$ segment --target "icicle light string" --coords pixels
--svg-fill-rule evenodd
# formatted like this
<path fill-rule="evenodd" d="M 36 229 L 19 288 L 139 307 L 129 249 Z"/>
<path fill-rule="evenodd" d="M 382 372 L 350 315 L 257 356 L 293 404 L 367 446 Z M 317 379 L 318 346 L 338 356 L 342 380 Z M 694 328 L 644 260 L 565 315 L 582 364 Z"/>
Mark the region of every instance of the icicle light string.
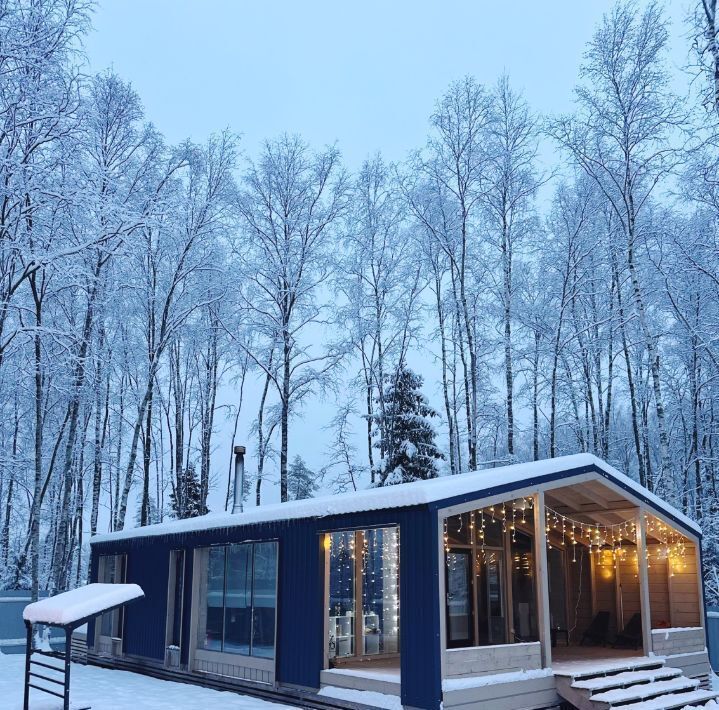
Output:
<path fill-rule="evenodd" d="M 552 549 L 551 533 L 561 537 L 563 547 L 571 546 L 573 562 L 577 562 L 576 545 L 581 544 L 587 547 L 590 554 L 596 553 L 597 558 L 603 566 L 609 564 L 616 569 L 620 560 L 626 559 L 627 551 L 624 547 L 625 542 L 636 545 L 638 534 L 637 521 L 632 519 L 609 525 L 578 520 L 545 506 L 545 527 L 548 549 Z M 443 537 L 447 564 L 450 569 L 455 569 L 457 561 L 456 556 L 450 552 L 451 548 L 450 537 L 456 533 L 458 541 L 466 537 L 482 553 L 477 562 L 486 559 L 486 531 L 487 521 L 501 523 L 503 534 L 509 532 L 513 543 L 517 542 L 516 533 L 518 524 L 527 524 L 527 511 L 534 508 L 533 497 L 525 497 L 481 508 L 444 519 L 444 532 Z M 685 558 L 688 541 L 682 534 L 653 516 L 645 514 L 646 535 L 659 541 L 658 550 L 645 544 L 646 563 L 650 566 L 653 559 L 666 559 L 674 562 L 673 568 L 681 569 L 681 559 Z M 603 550 L 611 555 L 611 562 L 607 563 Z"/>
<path fill-rule="evenodd" d="M 548 534 L 553 530 L 562 535 L 562 543 L 566 545 L 566 539 L 568 535 L 573 546 L 580 541 L 585 541 L 591 552 L 607 546 L 620 546 L 625 538 L 631 542 L 636 542 L 636 522 L 629 520 L 615 524 L 607 525 L 576 520 L 549 507 L 545 507 L 545 529 Z"/>

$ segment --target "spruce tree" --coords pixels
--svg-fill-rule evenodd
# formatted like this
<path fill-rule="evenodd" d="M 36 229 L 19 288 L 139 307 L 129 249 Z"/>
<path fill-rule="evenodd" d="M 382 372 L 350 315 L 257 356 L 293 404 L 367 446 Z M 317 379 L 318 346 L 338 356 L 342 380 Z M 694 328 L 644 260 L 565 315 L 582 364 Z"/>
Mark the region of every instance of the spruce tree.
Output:
<path fill-rule="evenodd" d="M 193 463 L 186 468 L 184 469 L 178 478 L 176 489 L 171 492 L 170 496 L 172 509 L 176 518 L 183 519 L 197 517 L 208 512 L 206 507 L 202 504 L 202 495 L 200 483 Z"/>
<path fill-rule="evenodd" d="M 150 497 L 148 500 L 148 508 L 146 525 L 152 525 L 161 522 L 160 512 L 155 502 L 154 498 Z M 142 504 L 141 502 L 136 512 L 135 519 L 136 526 L 142 526 Z"/>
<path fill-rule="evenodd" d="M 290 500 L 297 500 L 309 498 L 313 496 L 318 488 L 316 481 L 316 474 L 308 468 L 301 457 L 297 455 L 292 462 L 288 472 L 288 494 Z"/>
<path fill-rule="evenodd" d="M 435 431 L 431 420 L 438 416 L 422 392 L 423 379 L 402 363 L 396 372 L 386 378 L 384 394 L 384 407 L 383 426 L 377 428 L 384 431 L 384 442 L 375 442 L 376 447 L 385 449 L 378 484 L 382 486 L 433 478 L 438 475 L 436 461 L 445 458 L 435 443 Z"/>

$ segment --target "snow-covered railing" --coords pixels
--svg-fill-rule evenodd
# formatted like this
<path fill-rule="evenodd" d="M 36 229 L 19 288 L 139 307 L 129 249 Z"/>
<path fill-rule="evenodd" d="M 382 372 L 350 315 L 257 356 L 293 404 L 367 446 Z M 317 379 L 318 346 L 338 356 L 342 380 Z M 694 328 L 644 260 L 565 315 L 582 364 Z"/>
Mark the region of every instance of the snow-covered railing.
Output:
<path fill-rule="evenodd" d="M 70 710 L 70 665 L 72 654 L 72 632 L 88 621 L 104 613 L 115 610 L 134 600 L 144 597 L 144 591 L 136 584 L 110 584 L 94 583 L 29 604 L 24 608 L 23 617 L 26 628 L 26 657 L 23 710 L 29 710 L 30 688 L 63 700 L 63 710 Z M 33 629 L 36 624 L 62 628 L 65 634 L 65 644 L 63 652 L 35 647 Z M 62 677 L 62 681 L 56 676 L 47 675 L 48 671 L 56 673 Z M 33 655 L 39 655 L 48 660 L 36 660 Z M 51 685 L 38 685 L 38 679 Z M 60 661 L 62 665 L 53 664 L 52 659 Z"/>

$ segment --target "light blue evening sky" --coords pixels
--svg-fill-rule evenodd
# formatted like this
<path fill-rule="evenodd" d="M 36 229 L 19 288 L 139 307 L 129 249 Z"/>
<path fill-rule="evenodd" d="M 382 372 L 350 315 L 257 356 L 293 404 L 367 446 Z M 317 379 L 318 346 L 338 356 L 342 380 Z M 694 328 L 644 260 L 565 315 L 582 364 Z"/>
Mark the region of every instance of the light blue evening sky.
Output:
<path fill-rule="evenodd" d="M 100 0 L 94 19 L 95 29 L 85 43 L 93 72 L 110 67 L 132 83 L 144 103 L 147 116 L 173 144 L 187 138 L 203 142 L 211 132 L 229 127 L 242 135 L 242 148 L 253 156 L 261 140 L 284 131 L 300 133 L 316 147 L 337 141 L 349 168 L 356 169 L 364 158 L 380 149 L 388 160 L 399 160 L 426 141 L 428 115 L 450 81 L 472 73 L 481 83 L 492 84 L 505 71 L 539 114 L 569 112 L 583 50 L 602 14 L 612 6 L 610 0 L 436 0 L 275 1 L 211 0 Z M 328 424 L 332 407 L 318 403 L 291 429 L 290 456 L 299 453 L 316 469 L 325 462 L 324 448 L 330 435 L 319 427 Z M 672 61 L 677 71 L 687 64 L 689 43 L 685 21 L 689 0 L 675 0 L 666 6 L 672 22 Z M 248 429 L 256 410 L 255 394 L 250 386 L 240 436 L 251 445 Z M 223 423 L 216 439 L 219 450 L 229 452 L 229 424 Z M 218 489 L 227 474 L 224 454 L 216 469 Z M 547 144 L 542 152 L 545 162 L 558 160 L 553 148 Z M 233 389 L 227 385 L 220 396 L 228 403 L 236 398 Z M 210 502 L 216 511 L 221 505 L 222 494 L 216 489 Z M 276 485 L 266 488 L 270 501 L 277 498 Z M 426 391 L 440 409 L 438 392 Z"/>
<path fill-rule="evenodd" d="M 150 118 L 172 143 L 190 137 L 198 141 L 227 126 L 243 134 L 245 150 L 253 152 L 261 139 L 284 131 L 299 132 L 315 145 L 337 141 L 350 168 L 356 166 L 364 157 L 380 148 L 389 160 L 400 159 L 425 141 L 428 114 L 450 81 L 469 73 L 489 85 L 505 70 L 537 111 L 548 113 L 570 110 L 572 90 L 584 47 L 601 15 L 611 6 L 609 0 L 551 0 L 506 2 L 493 0 L 280 1 L 206 0 L 101 0 L 87 46 L 93 71 L 111 66 L 138 90 Z M 673 23 L 677 66 L 686 62 L 683 20 L 687 1 L 676 0 L 666 6 Z"/>

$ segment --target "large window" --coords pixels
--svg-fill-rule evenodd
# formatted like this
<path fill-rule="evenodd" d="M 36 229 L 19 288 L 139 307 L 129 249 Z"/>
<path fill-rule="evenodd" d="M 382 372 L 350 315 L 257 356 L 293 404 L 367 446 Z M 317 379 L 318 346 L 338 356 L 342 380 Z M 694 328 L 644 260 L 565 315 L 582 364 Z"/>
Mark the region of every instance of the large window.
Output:
<path fill-rule="evenodd" d="M 209 548 L 207 552 L 206 578 L 204 585 L 204 623 L 200 624 L 199 646 L 205 650 L 274 659 L 277 574 L 277 542 L 264 542 L 259 543 L 247 543 Z"/>
<path fill-rule="evenodd" d="M 537 640 L 537 605 L 533 543 L 534 513 L 531 499 L 523 498 L 449 517 L 444 520 L 446 608 L 446 641 L 449 648 L 504 644 L 509 642 Z"/>
<path fill-rule="evenodd" d="M 533 535 L 517 530 L 512 538 L 512 594 L 515 640 L 522 642 L 538 641 L 537 623 L 537 600 L 535 580 L 535 569 L 533 543 Z"/>
<path fill-rule="evenodd" d="M 103 555 L 99 557 L 98 582 L 116 584 L 124 583 L 126 578 L 126 557 L 123 553 L 116 555 Z M 112 611 L 103 613 L 100 619 L 99 635 L 111 639 L 116 639 L 122 637 L 123 615 L 123 610 L 120 608 Z"/>
<path fill-rule="evenodd" d="M 399 541 L 397 528 L 389 527 L 354 531 L 344 531 L 328 534 L 328 580 L 329 588 L 328 611 L 328 656 L 334 660 L 350 657 L 397 653 L 399 649 Z"/>

